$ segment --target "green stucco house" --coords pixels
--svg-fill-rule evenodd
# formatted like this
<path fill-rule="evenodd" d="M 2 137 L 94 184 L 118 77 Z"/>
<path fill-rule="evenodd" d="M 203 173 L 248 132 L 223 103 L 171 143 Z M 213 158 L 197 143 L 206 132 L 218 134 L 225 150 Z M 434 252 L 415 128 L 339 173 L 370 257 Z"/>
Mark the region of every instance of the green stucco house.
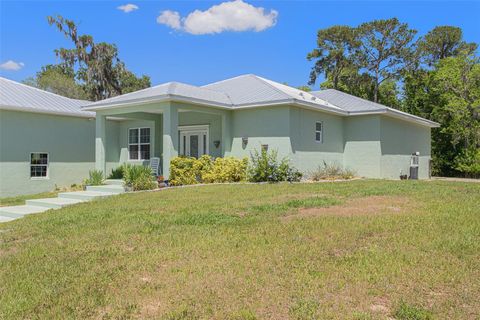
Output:
<path fill-rule="evenodd" d="M 325 162 L 340 164 L 356 171 L 362 177 L 398 179 L 401 173 L 408 174 L 413 153 L 418 153 L 419 179 L 429 178 L 431 130 L 437 123 L 334 90 L 325 90 L 308 93 L 258 76 L 248 74 L 202 86 L 171 82 L 93 103 L 65 98 L 4 79 L 0 83 L 0 196 L 40 192 L 52 189 L 55 185 L 63 186 L 81 182 L 93 167 L 107 173 L 124 162 L 147 164 L 151 157 L 161 157 L 163 175 L 168 178 L 170 160 L 177 155 L 199 156 L 209 154 L 215 157 L 230 156 L 247 158 L 254 149 L 266 148 L 277 150 L 280 157 L 288 157 L 294 166 L 307 173 Z"/>

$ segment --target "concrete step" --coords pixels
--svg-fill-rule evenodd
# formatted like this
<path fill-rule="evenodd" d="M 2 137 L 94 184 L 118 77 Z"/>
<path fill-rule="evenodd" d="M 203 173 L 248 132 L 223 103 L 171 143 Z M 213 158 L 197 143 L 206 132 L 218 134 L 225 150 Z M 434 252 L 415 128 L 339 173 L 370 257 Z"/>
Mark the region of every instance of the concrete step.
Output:
<path fill-rule="evenodd" d="M 73 199 L 63 198 L 43 198 L 45 199 L 40 199 L 26 200 L 26 204 L 29 205 L 34 206 L 38 206 L 55 209 L 59 209 L 65 206 L 71 205 L 79 203 L 84 202 L 84 200 Z"/>
<path fill-rule="evenodd" d="M 91 200 L 97 198 L 110 196 L 118 194 L 116 193 L 110 192 L 90 191 L 77 191 L 75 192 L 69 192 L 59 193 L 58 196 L 60 198 L 73 199 L 84 200 L 86 201 Z"/>
<path fill-rule="evenodd" d="M 125 191 L 124 187 L 119 185 L 102 185 L 100 186 L 87 186 L 85 190 L 90 191 L 107 192 L 119 194 L 120 193 L 124 193 Z"/>
<path fill-rule="evenodd" d="M 17 217 L 42 212 L 43 212 L 50 209 L 45 207 L 40 206 L 24 205 L 21 205 L 17 206 L 12 206 L 0 207 L 0 215 L 6 216 Z"/>
<path fill-rule="evenodd" d="M 118 185 L 123 186 L 124 182 L 122 179 L 107 179 L 104 181 L 106 185 Z"/>
<path fill-rule="evenodd" d="M 16 219 L 18 218 L 13 218 L 0 215 L 0 223 L 4 222 L 8 222 Z"/>

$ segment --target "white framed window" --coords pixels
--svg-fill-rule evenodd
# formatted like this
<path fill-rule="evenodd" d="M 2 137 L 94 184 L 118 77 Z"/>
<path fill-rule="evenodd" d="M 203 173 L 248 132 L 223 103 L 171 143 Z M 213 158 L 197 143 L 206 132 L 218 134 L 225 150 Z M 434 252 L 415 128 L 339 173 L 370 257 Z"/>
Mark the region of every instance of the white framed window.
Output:
<path fill-rule="evenodd" d="M 34 179 L 39 178 L 48 178 L 48 153 L 40 152 L 34 152 L 30 153 L 30 177 Z"/>
<path fill-rule="evenodd" d="M 322 121 L 318 121 L 316 122 L 315 123 L 315 141 L 319 143 L 323 143 L 323 123 Z"/>
<path fill-rule="evenodd" d="M 129 160 L 149 160 L 150 158 L 151 143 L 150 132 L 150 128 L 130 128 L 128 132 L 128 140 Z"/>

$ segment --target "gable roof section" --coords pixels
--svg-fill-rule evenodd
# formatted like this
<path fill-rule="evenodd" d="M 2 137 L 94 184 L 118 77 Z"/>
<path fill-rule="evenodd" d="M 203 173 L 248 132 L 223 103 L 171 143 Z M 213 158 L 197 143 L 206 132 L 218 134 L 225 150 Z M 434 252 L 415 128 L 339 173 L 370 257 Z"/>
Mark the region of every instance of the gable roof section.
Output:
<path fill-rule="evenodd" d="M 194 102 L 227 107 L 231 107 L 232 103 L 228 96 L 222 92 L 207 89 L 177 82 L 169 82 L 164 84 L 121 95 L 96 102 L 88 105 L 88 107 L 95 107 L 110 106 L 159 101 L 167 101 L 176 99 L 182 101 Z"/>
<path fill-rule="evenodd" d="M 327 89 L 323 90 L 310 92 L 313 95 L 332 103 L 348 112 L 349 115 L 378 114 L 382 114 L 408 121 L 431 127 L 439 127 L 440 125 L 436 122 L 407 113 L 393 108 L 348 94 L 334 89 Z"/>
<path fill-rule="evenodd" d="M 72 99 L 68 98 L 36 88 L 10 80 L 0 77 L 0 109 L 11 110 L 25 111 L 42 113 L 86 117 L 95 117 L 95 113 L 82 110 L 81 106 L 91 103 L 88 101 Z"/>

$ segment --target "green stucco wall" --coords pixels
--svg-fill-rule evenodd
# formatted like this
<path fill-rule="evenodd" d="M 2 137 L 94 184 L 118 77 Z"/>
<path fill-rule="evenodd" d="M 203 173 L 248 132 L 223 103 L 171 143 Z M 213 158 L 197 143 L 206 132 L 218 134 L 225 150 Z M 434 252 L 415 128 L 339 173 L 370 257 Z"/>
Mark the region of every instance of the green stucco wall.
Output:
<path fill-rule="evenodd" d="M 355 116 L 344 118 L 344 156 L 343 161 L 344 167 L 355 171 L 356 175 L 365 177 L 376 178 L 381 178 L 380 159 L 381 152 L 380 137 L 380 116 Z"/>
<path fill-rule="evenodd" d="M 54 190 L 55 186 L 62 187 L 67 187 L 73 184 L 78 184 L 88 177 L 88 171 L 94 169 L 95 120 L 92 119 L 3 110 L 0 110 L 0 197 L 13 196 L 23 194 L 30 194 Z M 48 178 L 30 179 L 30 152 L 45 152 L 49 154 Z M 110 168 L 119 163 L 115 153 L 115 141 L 119 131 L 116 122 L 108 121 L 107 125 L 108 135 L 107 142 L 112 146 L 107 154 L 107 167 Z"/>
<path fill-rule="evenodd" d="M 343 118 L 338 116 L 316 111 L 294 107 L 290 107 L 290 132 L 292 152 L 291 158 L 294 165 L 303 172 L 308 173 L 315 170 L 325 162 L 329 164 L 337 164 L 341 166 L 343 163 L 343 143 L 344 139 L 343 126 Z M 315 132 L 316 122 L 323 122 L 323 143 L 315 142 Z"/>
<path fill-rule="evenodd" d="M 425 179 L 429 178 L 429 168 L 431 156 L 431 137 L 430 128 L 411 123 L 397 119 L 382 116 L 380 124 L 381 136 L 381 177 L 388 178 L 398 179 L 401 171 L 404 174 L 409 174 L 410 161 L 412 152 L 420 152 L 419 165 L 419 179 Z"/>
<path fill-rule="evenodd" d="M 258 108 L 247 109 L 234 111 L 232 117 L 232 136 L 233 138 L 230 155 L 238 158 L 249 157 L 253 150 L 260 150 L 262 144 L 267 144 L 270 150 L 277 150 L 279 157 L 290 157 L 292 152 L 289 134 L 290 126 L 289 115 L 291 109 L 287 106 L 276 106 L 278 107 Z M 248 138 L 248 142 L 245 146 L 242 141 L 243 136 Z"/>

